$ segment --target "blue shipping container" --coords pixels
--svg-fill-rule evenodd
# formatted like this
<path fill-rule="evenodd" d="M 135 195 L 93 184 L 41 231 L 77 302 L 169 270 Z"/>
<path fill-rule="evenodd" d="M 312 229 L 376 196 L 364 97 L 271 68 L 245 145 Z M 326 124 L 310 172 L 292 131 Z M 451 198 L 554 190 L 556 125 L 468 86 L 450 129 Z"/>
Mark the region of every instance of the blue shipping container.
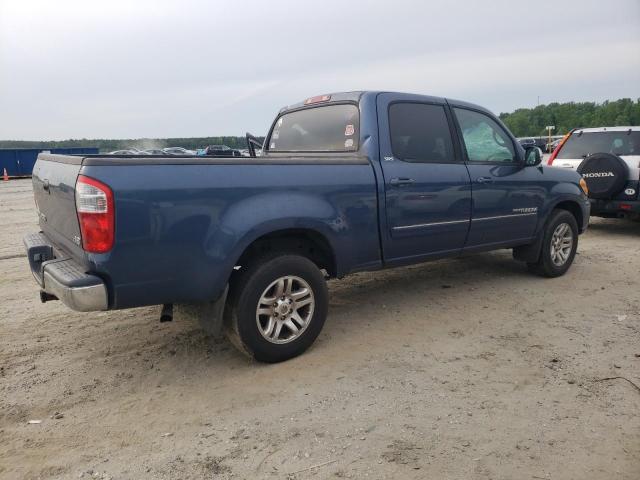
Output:
<path fill-rule="evenodd" d="M 70 148 L 36 149 L 0 149 L 0 176 L 6 167 L 9 177 L 26 176 L 30 176 L 39 153 L 44 152 L 63 154 L 98 154 L 100 149 L 91 147 L 74 147 Z"/>

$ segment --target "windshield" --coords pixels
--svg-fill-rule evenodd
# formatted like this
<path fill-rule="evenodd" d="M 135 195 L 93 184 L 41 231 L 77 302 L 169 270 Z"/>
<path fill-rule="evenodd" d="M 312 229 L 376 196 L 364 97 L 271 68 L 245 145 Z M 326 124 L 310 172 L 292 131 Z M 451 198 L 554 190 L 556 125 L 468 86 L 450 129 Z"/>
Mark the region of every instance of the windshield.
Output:
<path fill-rule="evenodd" d="M 611 153 L 619 156 L 634 155 L 640 155 L 640 131 L 619 131 L 615 132 L 586 132 L 581 134 L 577 133 L 571 135 L 558 153 L 557 159 L 579 159 L 595 153 Z"/>
<path fill-rule="evenodd" d="M 359 114 L 357 106 L 350 104 L 338 104 L 300 110 L 284 114 L 277 121 L 268 144 L 271 152 L 321 152 L 325 151 L 336 152 L 356 151 L 358 147 L 359 129 Z"/>

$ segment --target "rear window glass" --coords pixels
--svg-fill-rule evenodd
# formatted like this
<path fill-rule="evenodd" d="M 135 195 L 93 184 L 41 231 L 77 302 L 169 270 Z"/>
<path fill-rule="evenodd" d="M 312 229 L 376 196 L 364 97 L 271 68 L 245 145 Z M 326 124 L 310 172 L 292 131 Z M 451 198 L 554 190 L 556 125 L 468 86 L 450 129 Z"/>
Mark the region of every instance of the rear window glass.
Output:
<path fill-rule="evenodd" d="M 354 151 L 358 150 L 359 128 L 359 114 L 358 109 L 355 105 L 347 104 L 309 108 L 284 114 L 277 121 L 269 141 L 269 150 L 273 152 L 288 152 L 297 151 L 301 152 L 344 151 Z"/>
<path fill-rule="evenodd" d="M 621 131 L 619 132 L 587 132 L 580 135 L 576 132 L 570 136 L 558 153 L 557 159 L 579 159 L 595 153 L 609 153 L 617 155 L 640 155 L 640 132 L 636 131 Z"/>

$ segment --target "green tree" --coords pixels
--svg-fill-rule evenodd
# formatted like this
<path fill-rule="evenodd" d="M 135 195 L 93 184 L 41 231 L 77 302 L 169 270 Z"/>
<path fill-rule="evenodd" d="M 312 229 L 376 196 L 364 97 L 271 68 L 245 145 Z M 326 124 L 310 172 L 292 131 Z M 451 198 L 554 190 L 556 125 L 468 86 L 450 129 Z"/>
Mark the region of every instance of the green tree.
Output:
<path fill-rule="evenodd" d="M 605 101 L 601 103 L 587 102 L 553 103 L 542 105 L 529 109 L 518 109 L 510 113 L 501 113 L 500 118 L 517 137 L 534 136 L 543 136 L 547 134 L 545 127 L 549 125 L 556 125 L 555 134 L 564 134 L 574 128 L 583 127 L 614 126 L 633 126 L 640 125 L 640 99 L 633 100 L 628 98 L 613 101 Z"/>

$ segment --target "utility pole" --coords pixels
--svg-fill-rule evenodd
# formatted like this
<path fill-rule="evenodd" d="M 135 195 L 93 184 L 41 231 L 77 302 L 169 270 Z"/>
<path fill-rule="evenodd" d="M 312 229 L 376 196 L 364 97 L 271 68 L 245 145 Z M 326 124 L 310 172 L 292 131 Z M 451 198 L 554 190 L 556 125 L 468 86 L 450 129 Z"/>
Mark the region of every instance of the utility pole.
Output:
<path fill-rule="evenodd" d="M 555 126 L 551 125 L 552 126 L 547 126 L 545 127 L 547 130 L 548 134 L 548 138 L 547 149 L 551 142 L 551 131 L 554 130 L 555 130 Z"/>

